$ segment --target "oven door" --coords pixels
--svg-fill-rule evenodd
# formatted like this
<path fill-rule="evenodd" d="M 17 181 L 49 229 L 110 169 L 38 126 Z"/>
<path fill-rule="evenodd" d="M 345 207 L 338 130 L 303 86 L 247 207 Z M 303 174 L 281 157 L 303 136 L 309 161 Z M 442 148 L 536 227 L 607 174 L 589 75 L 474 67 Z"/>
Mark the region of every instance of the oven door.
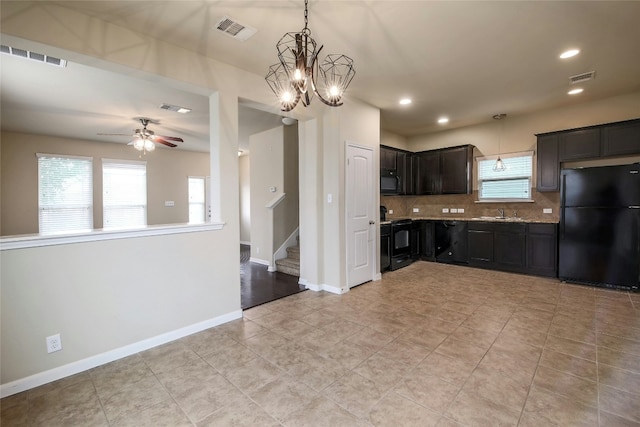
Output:
<path fill-rule="evenodd" d="M 411 220 L 401 220 L 392 222 L 391 227 L 391 256 L 390 269 L 395 270 L 406 266 L 412 263 L 411 250 Z"/>

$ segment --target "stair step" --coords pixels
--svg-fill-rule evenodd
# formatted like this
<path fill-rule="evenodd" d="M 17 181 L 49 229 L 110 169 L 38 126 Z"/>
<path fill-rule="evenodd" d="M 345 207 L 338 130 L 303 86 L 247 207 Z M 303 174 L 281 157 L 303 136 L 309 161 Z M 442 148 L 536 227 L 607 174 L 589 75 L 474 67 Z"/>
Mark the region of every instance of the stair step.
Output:
<path fill-rule="evenodd" d="M 299 260 L 292 259 L 288 258 L 284 258 L 282 259 L 276 260 L 276 266 L 277 271 L 287 274 L 299 277 L 300 273 L 299 265 Z"/>
<path fill-rule="evenodd" d="M 300 258 L 300 250 L 299 246 L 291 246 L 293 247 L 289 247 L 286 249 L 287 251 L 288 258 L 297 259 L 299 260 Z"/>

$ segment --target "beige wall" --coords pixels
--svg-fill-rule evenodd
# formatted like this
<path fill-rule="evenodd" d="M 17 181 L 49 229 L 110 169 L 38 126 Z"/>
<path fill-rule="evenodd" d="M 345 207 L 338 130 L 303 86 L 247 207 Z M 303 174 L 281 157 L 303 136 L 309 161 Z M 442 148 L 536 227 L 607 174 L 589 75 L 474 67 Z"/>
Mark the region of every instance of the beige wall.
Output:
<path fill-rule="evenodd" d="M 8 132 L 2 132 L 1 158 L 2 164 L 0 171 L 3 185 L 1 195 L 1 231 L 3 235 L 34 234 L 38 233 L 38 172 L 36 153 L 84 156 L 93 158 L 94 228 L 99 229 L 103 227 L 102 204 L 102 159 L 142 160 L 146 161 L 147 175 L 147 225 L 182 223 L 188 223 L 188 176 L 205 176 L 209 174 L 209 154 L 159 148 L 151 153 L 141 156 L 139 152 L 124 144 L 64 139 L 50 136 Z M 175 207 L 165 207 L 164 201 L 175 201 Z"/>
<path fill-rule="evenodd" d="M 316 282 L 309 280 L 310 283 L 321 284 L 334 290 L 339 289 L 343 291 L 347 290 L 346 237 L 345 165 L 346 149 L 347 142 L 372 148 L 375 163 L 379 162 L 380 128 L 380 115 L 378 109 L 352 99 L 338 109 L 327 109 L 321 120 L 322 157 L 318 159 L 322 180 L 322 189 L 315 203 L 322 207 L 322 216 L 319 240 L 323 249 L 320 254 L 323 265 Z M 301 235 L 301 247 L 305 253 L 305 237 Z M 302 212 L 300 221 L 302 230 L 306 219 Z M 332 195 L 332 203 L 327 202 L 328 194 Z M 308 254 L 302 254 L 303 264 Z M 379 206 L 376 199 L 373 206 Z M 301 206 L 305 205 L 305 201 L 301 200 Z M 379 182 L 375 181 L 379 187 Z"/>
<path fill-rule="evenodd" d="M 250 210 L 251 206 L 250 199 L 250 155 L 243 155 L 238 158 L 239 166 L 239 173 L 240 221 L 240 243 L 250 244 L 251 240 L 251 214 Z"/>
<path fill-rule="evenodd" d="M 250 160 L 251 174 L 250 178 L 251 210 L 251 257 L 269 264 L 273 253 L 273 240 L 271 218 L 271 214 L 266 205 L 284 192 L 283 162 L 284 158 L 284 131 L 282 126 L 256 134 L 250 136 Z M 275 192 L 270 191 L 270 187 L 275 187 Z"/>
<path fill-rule="evenodd" d="M 381 140 L 380 144 L 383 145 L 393 147 L 404 150 L 409 150 L 408 142 L 408 138 L 385 130 L 381 130 L 381 137 L 380 135 Z"/>
<path fill-rule="evenodd" d="M 2 290 L 1 356 L 2 360 L 1 379 L 4 384 L 67 365 L 164 334 L 239 309 L 239 289 L 235 286 L 225 286 L 220 273 L 221 266 L 211 260 L 231 263 L 230 250 L 220 242 L 229 237 L 227 230 L 136 238 L 3 251 L 1 272 Z M 45 337 L 60 333 L 63 347 L 62 351 L 50 354 L 46 352 Z M 235 251 L 232 257 L 239 258 Z"/>
<path fill-rule="evenodd" d="M 283 131 L 283 191 L 286 195 L 283 205 L 278 211 L 278 215 L 274 216 L 274 235 L 273 248 L 274 252 L 278 250 L 289 237 L 298 229 L 299 223 L 299 168 L 298 161 L 299 153 L 298 126 L 297 125 L 284 126 Z"/>
<path fill-rule="evenodd" d="M 247 99 L 266 105 L 272 101 L 272 95 L 262 76 L 249 73 L 197 54 L 50 3 L 2 2 L 2 44 L 45 53 L 80 63 L 131 74 L 208 96 L 210 101 L 210 167 L 213 220 L 224 224 L 220 230 L 197 231 L 181 234 L 68 244 L 27 249 L 2 249 L 0 253 L 1 273 L 1 366 L 2 394 L 12 393 L 124 356 L 122 349 L 132 345 L 143 346 L 158 345 L 157 336 L 177 338 L 186 328 L 193 332 L 240 312 L 239 256 L 236 250 L 239 242 L 238 98 Z M 45 337 L 54 333 L 62 334 L 63 350 L 54 354 L 46 354 Z M 77 28 L 96 29 L 79 33 Z"/>
<path fill-rule="evenodd" d="M 484 156 L 532 150 L 536 149 L 536 134 L 632 119 L 640 118 L 640 91 L 637 92 L 588 103 L 570 105 L 565 107 L 519 116 L 509 116 L 501 121 L 495 121 L 488 123 L 408 138 L 408 148 L 414 152 L 466 144 L 473 144 L 476 148 L 474 156 Z M 535 163 L 536 159 L 534 156 L 534 183 L 535 181 Z M 478 188 L 475 181 L 474 188 Z"/>

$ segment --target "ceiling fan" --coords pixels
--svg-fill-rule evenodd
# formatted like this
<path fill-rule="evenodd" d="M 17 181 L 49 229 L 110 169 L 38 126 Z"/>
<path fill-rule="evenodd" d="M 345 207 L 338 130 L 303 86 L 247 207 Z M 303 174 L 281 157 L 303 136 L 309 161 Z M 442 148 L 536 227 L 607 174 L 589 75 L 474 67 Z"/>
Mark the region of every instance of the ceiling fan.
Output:
<path fill-rule="evenodd" d="M 132 145 L 137 151 L 151 151 L 155 150 L 155 143 L 159 143 L 167 146 L 173 148 L 178 146 L 173 142 L 184 142 L 182 138 L 176 137 L 156 135 L 152 130 L 147 129 L 147 125 L 153 121 L 147 118 L 137 118 L 143 126 L 142 129 L 136 129 L 133 135 L 127 134 L 103 133 L 99 133 L 96 135 L 112 135 L 133 136 L 134 139 L 126 145 Z"/>

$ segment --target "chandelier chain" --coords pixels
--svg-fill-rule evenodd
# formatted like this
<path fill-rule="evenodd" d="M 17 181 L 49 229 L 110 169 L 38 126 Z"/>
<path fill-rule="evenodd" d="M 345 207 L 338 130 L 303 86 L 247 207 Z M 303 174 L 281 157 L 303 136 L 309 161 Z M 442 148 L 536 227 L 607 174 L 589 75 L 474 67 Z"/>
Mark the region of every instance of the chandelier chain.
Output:
<path fill-rule="evenodd" d="M 308 30 L 308 0 L 305 0 L 304 17 L 304 24 L 305 22 L 304 30 Z"/>

